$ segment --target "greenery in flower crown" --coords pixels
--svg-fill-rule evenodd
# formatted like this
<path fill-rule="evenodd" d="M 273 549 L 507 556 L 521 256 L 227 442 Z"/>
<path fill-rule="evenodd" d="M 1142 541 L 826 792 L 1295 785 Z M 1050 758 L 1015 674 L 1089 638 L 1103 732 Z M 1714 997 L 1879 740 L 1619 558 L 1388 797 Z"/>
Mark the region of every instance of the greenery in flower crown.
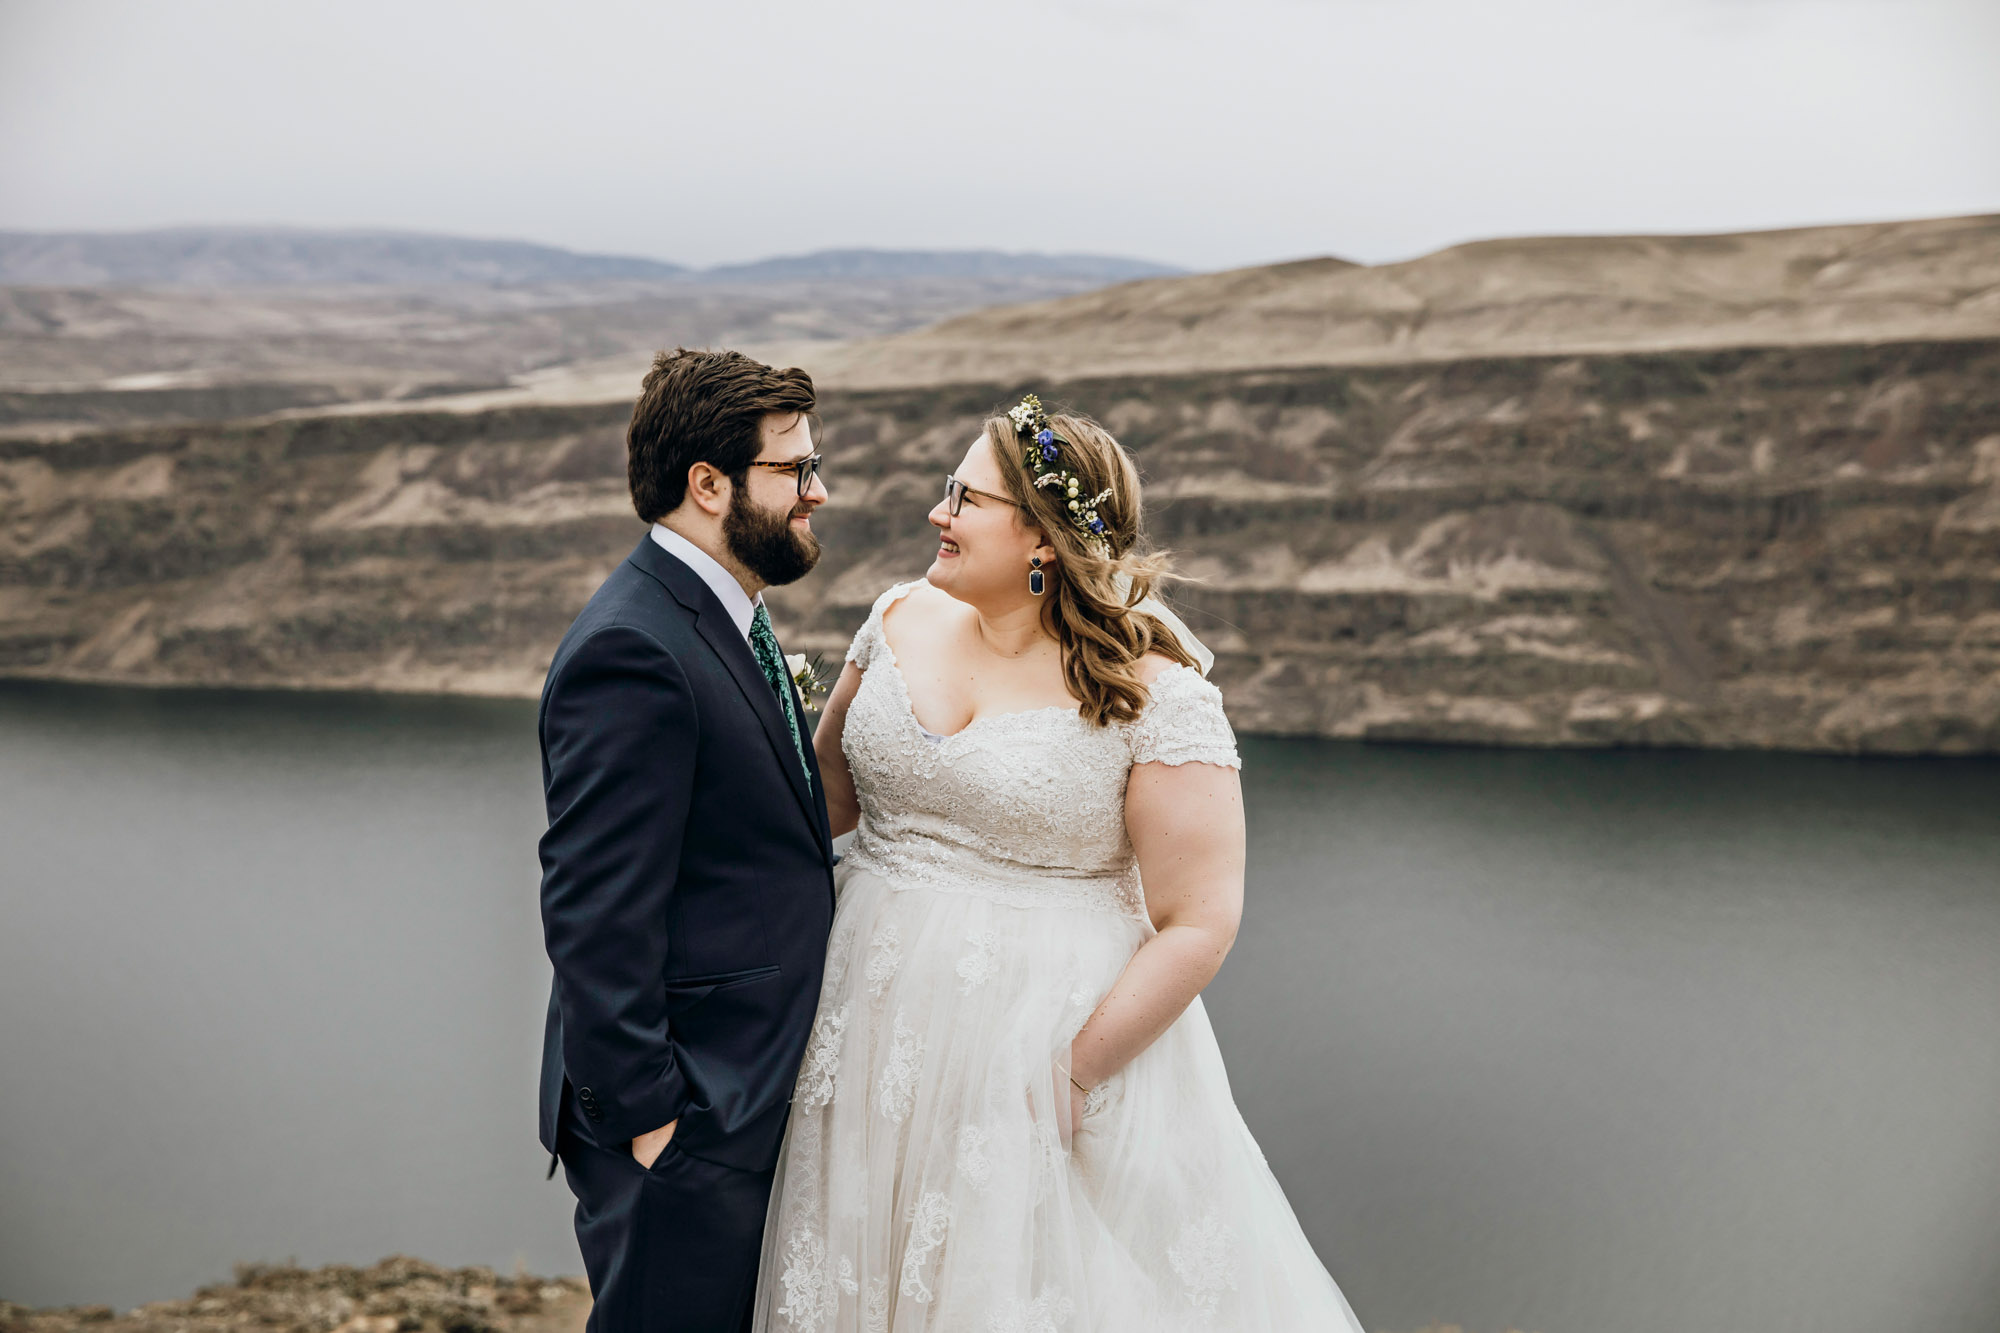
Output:
<path fill-rule="evenodd" d="M 1108 488 L 1087 499 L 1082 493 L 1082 481 L 1074 471 L 1062 465 L 1062 448 L 1069 443 L 1054 434 L 1038 396 L 1029 393 L 1007 414 L 1024 446 L 1023 462 L 1034 477 L 1033 485 L 1039 489 L 1054 489 L 1065 504 L 1070 520 L 1093 553 L 1108 559 L 1110 550 L 1104 523 L 1096 508 L 1114 493 Z"/>

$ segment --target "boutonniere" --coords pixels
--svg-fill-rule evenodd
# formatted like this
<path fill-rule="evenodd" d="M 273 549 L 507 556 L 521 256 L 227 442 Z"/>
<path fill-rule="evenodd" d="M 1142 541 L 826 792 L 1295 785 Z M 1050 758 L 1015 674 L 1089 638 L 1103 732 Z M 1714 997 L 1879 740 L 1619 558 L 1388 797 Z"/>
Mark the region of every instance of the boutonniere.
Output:
<path fill-rule="evenodd" d="M 823 677 L 824 663 L 821 654 L 809 659 L 804 653 L 785 654 L 785 662 L 806 711 L 819 711 L 818 697 L 826 694 L 829 688 Z"/>

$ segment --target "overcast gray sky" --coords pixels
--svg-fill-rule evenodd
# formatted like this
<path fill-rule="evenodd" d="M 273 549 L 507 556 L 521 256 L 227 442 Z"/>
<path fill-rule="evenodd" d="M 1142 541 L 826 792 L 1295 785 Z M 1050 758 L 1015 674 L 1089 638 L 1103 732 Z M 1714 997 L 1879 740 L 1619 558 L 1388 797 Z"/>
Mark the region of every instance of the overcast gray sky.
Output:
<path fill-rule="evenodd" d="M 1719 230 L 2000 210 L 2000 0 L 1107 0 L 979 5 L 923 0 L 506 3 L 0 0 L 0 229 L 115 229 L 202 222 L 394 227 L 524 239 L 703 264 L 838 246 L 1076 250 L 1127 254 L 1206 268 L 1329 253 L 1380 262 L 1483 236 L 1570 232 Z"/>

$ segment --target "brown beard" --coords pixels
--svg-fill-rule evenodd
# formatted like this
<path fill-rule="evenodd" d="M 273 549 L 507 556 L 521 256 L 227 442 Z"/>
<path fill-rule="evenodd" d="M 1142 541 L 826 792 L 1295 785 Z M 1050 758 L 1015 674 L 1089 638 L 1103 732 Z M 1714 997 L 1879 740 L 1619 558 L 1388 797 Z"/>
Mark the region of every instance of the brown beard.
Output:
<path fill-rule="evenodd" d="M 728 553 L 769 587 L 791 584 L 813 569 L 822 551 L 814 534 L 794 532 L 789 526 L 790 519 L 802 511 L 795 505 L 776 515 L 752 506 L 745 487 L 739 484 L 734 490 L 729 510 L 724 519 L 722 534 Z"/>

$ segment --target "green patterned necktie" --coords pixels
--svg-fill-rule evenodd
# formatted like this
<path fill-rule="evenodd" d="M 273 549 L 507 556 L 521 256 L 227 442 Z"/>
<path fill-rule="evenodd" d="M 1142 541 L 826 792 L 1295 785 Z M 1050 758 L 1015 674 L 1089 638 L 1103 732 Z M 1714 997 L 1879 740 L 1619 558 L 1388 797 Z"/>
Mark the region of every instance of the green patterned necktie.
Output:
<path fill-rule="evenodd" d="M 755 609 L 750 629 L 749 641 L 760 669 L 779 699 L 802 769 L 806 775 L 808 790 L 812 787 L 811 773 L 805 755 L 801 731 L 794 707 L 788 673 L 765 606 L 760 602 Z"/>

